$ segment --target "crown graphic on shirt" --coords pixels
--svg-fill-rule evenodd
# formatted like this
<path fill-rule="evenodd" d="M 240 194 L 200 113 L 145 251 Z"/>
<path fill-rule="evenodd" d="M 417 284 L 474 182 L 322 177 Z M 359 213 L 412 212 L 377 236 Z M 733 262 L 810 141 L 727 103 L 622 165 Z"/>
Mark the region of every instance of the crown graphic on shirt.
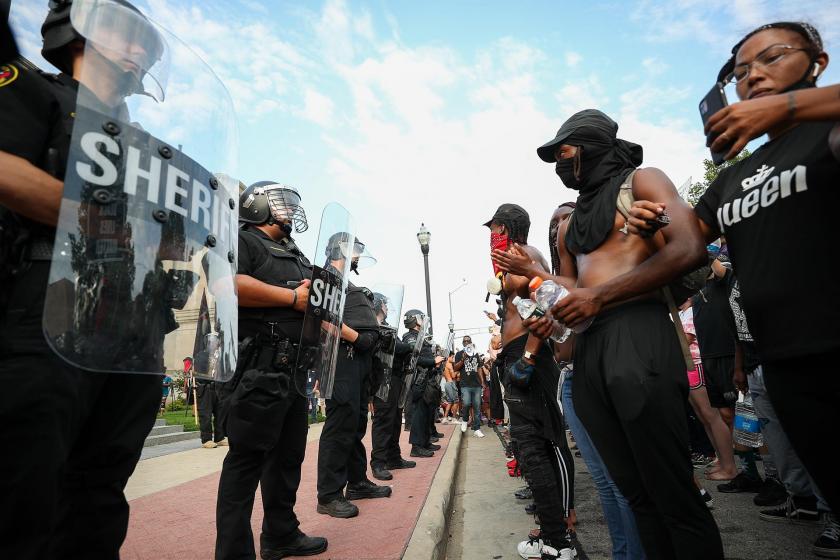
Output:
<path fill-rule="evenodd" d="M 750 177 L 744 179 L 741 183 L 743 190 L 747 190 L 754 187 L 758 186 L 763 183 L 766 178 L 774 171 L 775 167 L 769 167 L 765 164 L 756 170 L 756 174 Z"/>

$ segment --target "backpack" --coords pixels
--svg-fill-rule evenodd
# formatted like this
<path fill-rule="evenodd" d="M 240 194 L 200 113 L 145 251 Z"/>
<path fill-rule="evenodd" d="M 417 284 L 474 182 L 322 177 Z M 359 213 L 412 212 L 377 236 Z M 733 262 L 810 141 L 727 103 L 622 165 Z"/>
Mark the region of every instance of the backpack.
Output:
<path fill-rule="evenodd" d="M 701 290 L 705 285 L 706 280 L 711 273 L 711 262 L 676 279 L 668 285 L 661 288 L 662 297 L 668 305 L 688 371 L 695 368 L 690 352 L 687 338 L 683 329 L 675 301 L 680 301 L 681 303 Z M 630 215 L 629 211 L 635 199 L 632 190 L 632 181 L 636 170 L 632 170 L 620 187 L 617 199 L 617 209 L 625 219 L 625 225 L 622 231 L 627 234 L 627 221 Z"/>

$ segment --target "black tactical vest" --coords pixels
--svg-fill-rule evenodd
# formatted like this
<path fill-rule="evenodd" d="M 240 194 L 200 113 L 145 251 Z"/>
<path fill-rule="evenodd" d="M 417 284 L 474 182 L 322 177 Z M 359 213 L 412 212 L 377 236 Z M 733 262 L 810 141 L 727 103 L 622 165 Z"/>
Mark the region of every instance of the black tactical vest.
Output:
<path fill-rule="evenodd" d="M 297 283 L 312 277 L 311 263 L 291 240 L 274 241 L 248 227 L 239 231 L 239 236 L 250 236 L 259 241 L 264 250 L 256 259 L 253 277 L 267 284 L 289 288 L 295 288 L 288 283 Z M 251 336 L 260 333 L 268 335 L 272 334 L 270 323 L 274 323 L 276 332 L 294 341 L 299 341 L 304 314 L 289 307 L 243 307 L 239 306 L 239 337 Z"/>
<path fill-rule="evenodd" d="M 373 294 L 368 288 L 360 287 L 350 284 L 348 287 L 345 302 L 344 317 L 343 322 L 348 326 L 356 330 L 379 330 L 379 324 L 376 318 L 373 305 Z"/>

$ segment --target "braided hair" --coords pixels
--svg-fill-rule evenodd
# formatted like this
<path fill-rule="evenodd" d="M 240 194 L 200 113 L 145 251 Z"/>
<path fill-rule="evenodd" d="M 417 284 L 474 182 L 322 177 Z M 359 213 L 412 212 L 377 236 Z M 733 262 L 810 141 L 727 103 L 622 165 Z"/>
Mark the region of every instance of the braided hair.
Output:
<path fill-rule="evenodd" d="M 802 22 L 794 22 L 782 21 L 763 25 L 755 29 L 743 37 L 731 50 L 731 56 L 721 69 L 718 75 L 718 82 L 725 82 L 732 73 L 734 69 L 737 52 L 746 41 L 759 32 L 769 29 L 785 29 L 798 33 L 805 41 L 806 45 L 805 49 L 812 61 L 823 51 L 823 42 L 819 33 L 816 28 L 808 23 Z"/>
<path fill-rule="evenodd" d="M 514 218 L 512 219 L 503 219 L 496 221 L 499 224 L 504 226 L 510 241 L 517 243 L 526 244 L 528 237 L 531 223 L 524 218 Z"/>
<path fill-rule="evenodd" d="M 551 273 L 554 275 L 558 275 L 560 271 L 560 263 L 559 254 L 557 246 L 557 236 L 560 225 L 560 220 L 553 220 L 550 222 L 548 236 L 551 265 Z M 575 202 L 566 202 L 558 206 L 558 209 L 566 207 L 571 208 L 573 211 L 576 206 Z"/>

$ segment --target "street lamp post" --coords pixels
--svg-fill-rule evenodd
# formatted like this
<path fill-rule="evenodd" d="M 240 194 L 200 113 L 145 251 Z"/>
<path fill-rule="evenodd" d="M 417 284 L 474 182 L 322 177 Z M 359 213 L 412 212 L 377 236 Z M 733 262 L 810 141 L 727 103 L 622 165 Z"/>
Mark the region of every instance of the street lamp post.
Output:
<path fill-rule="evenodd" d="M 426 295 L 427 305 L 427 315 L 429 319 L 429 335 L 433 334 L 432 312 L 430 290 L 428 257 L 431 234 L 422 222 L 420 230 L 417 234 L 417 238 L 424 258 L 425 278 Z"/>
<path fill-rule="evenodd" d="M 449 292 L 449 323 L 448 325 L 450 333 L 454 333 L 454 322 L 452 308 L 452 294 L 456 292 L 467 284 L 466 278 L 462 278 L 462 282 L 454 289 Z"/>

